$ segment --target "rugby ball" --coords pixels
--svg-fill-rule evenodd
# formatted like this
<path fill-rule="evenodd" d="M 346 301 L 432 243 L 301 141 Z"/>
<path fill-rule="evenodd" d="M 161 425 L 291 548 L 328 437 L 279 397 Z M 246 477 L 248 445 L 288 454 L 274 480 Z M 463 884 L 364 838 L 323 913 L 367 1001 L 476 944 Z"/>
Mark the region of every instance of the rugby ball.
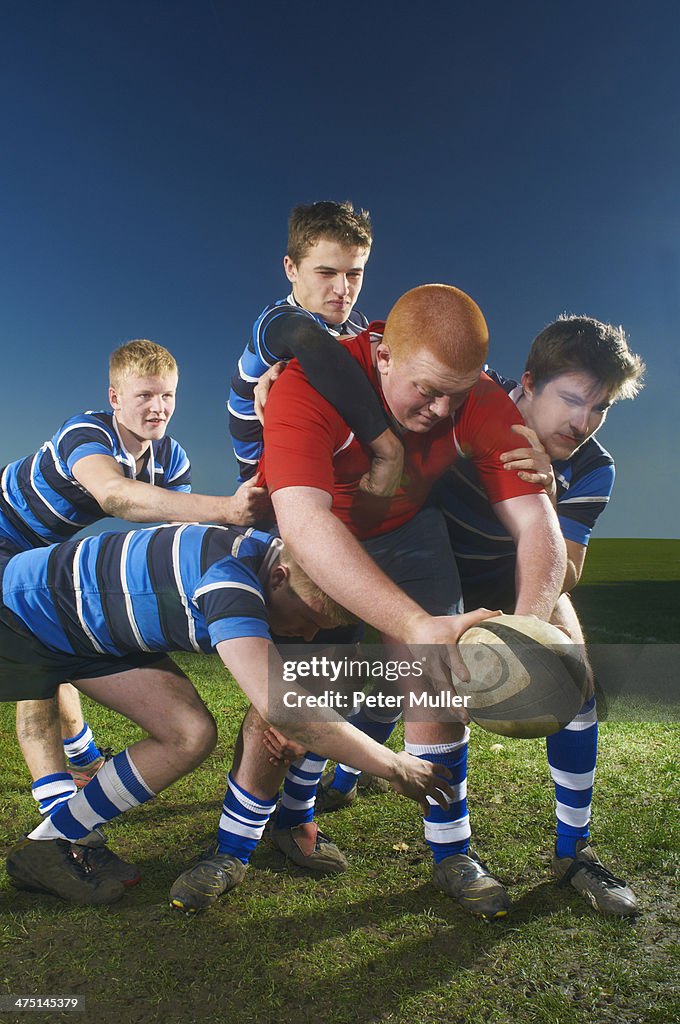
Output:
<path fill-rule="evenodd" d="M 459 641 L 459 650 L 471 677 L 466 684 L 453 675 L 452 681 L 457 694 L 467 698 L 466 707 L 472 720 L 489 731 L 509 737 L 532 738 L 550 735 L 560 730 L 576 716 L 586 699 L 587 683 L 583 645 L 576 645 L 557 627 L 532 616 L 501 615 L 484 621 L 465 632 Z"/>

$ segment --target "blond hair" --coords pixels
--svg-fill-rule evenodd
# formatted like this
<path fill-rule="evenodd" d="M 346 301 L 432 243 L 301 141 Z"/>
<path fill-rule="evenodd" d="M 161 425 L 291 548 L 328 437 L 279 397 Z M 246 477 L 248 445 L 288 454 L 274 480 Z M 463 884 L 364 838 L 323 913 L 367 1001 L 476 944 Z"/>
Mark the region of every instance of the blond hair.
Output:
<path fill-rule="evenodd" d="M 424 349 L 460 374 L 471 372 L 485 362 L 488 348 L 488 328 L 480 308 L 466 293 L 455 287 L 443 284 L 426 284 L 406 292 L 394 305 L 387 318 L 384 334 L 384 343 L 389 346 L 393 358 L 398 361 Z"/>
<path fill-rule="evenodd" d="M 332 626 L 344 626 L 356 623 L 356 618 L 321 589 L 303 570 L 284 545 L 280 550 L 278 562 L 286 566 L 289 572 L 288 581 L 291 590 L 307 605 L 315 605 L 322 614 L 329 619 Z"/>
<path fill-rule="evenodd" d="M 132 375 L 146 377 L 174 374 L 178 375 L 178 367 L 175 359 L 167 349 L 156 343 L 146 339 L 134 339 L 122 345 L 112 352 L 109 361 L 109 380 L 111 388 L 118 388 L 125 378 Z"/>

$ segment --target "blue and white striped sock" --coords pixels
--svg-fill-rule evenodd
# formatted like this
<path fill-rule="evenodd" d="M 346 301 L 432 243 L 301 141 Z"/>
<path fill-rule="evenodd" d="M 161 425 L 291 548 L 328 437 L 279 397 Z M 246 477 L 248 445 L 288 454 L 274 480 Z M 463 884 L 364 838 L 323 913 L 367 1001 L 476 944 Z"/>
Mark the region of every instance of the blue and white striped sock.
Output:
<path fill-rule="evenodd" d="M 94 740 L 93 734 L 89 724 L 85 722 L 82 730 L 75 736 L 62 740 L 66 756 L 72 764 L 81 767 L 90 764 L 102 755 L 100 750 Z"/>
<path fill-rule="evenodd" d="M 69 800 L 60 806 L 28 835 L 28 839 L 41 840 L 64 839 L 75 842 L 81 839 L 98 826 L 114 818 L 125 811 L 148 801 L 155 795 L 146 784 L 125 749 L 106 763 L 92 780 Z"/>
<path fill-rule="evenodd" d="M 348 717 L 348 722 L 382 745 L 386 743 L 395 728 L 398 717 L 390 720 L 382 720 L 373 717 L 366 711 L 362 705 L 356 712 Z M 331 786 L 341 792 L 347 793 L 355 784 L 361 771 L 349 765 L 342 763 L 337 765 Z"/>
<path fill-rule="evenodd" d="M 469 851 L 471 832 L 466 802 L 467 788 L 467 753 L 469 732 L 466 727 L 463 738 L 456 743 L 433 745 L 417 745 L 406 743 L 405 748 L 407 752 L 427 761 L 444 765 L 451 771 L 452 778 L 448 781 L 455 793 L 454 798 L 448 800 L 449 806 L 445 811 L 431 797 L 427 798 L 430 809 L 428 815 L 424 817 L 425 839 L 433 854 L 434 862 L 438 863 L 448 857 Z"/>
<path fill-rule="evenodd" d="M 328 760 L 308 751 L 304 756 L 290 766 L 284 781 L 281 803 L 274 823 L 277 829 L 292 828 L 313 820 L 317 787 Z"/>
<path fill-rule="evenodd" d="M 77 787 L 70 773 L 61 772 L 49 774 L 38 779 L 33 783 L 31 789 L 33 797 L 38 803 L 41 815 L 48 816 L 61 804 L 71 799 L 77 792 Z"/>
<path fill-rule="evenodd" d="M 582 706 L 582 710 L 565 728 L 545 739 L 549 765 L 555 788 L 557 826 L 556 831 L 556 853 L 558 857 L 574 857 L 577 840 L 589 838 L 592 797 L 597 754 L 598 730 L 595 697 Z"/>
<path fill-rule="evenodd" d="M 229 854 L 246 864 L 263 834 L 266 824 L 275 808 L 278 793 L 269 800 L 260 800 L 239 786 L 230 772 L 228 779 L 228 785 L 218 829 L 218 853 Z"/>

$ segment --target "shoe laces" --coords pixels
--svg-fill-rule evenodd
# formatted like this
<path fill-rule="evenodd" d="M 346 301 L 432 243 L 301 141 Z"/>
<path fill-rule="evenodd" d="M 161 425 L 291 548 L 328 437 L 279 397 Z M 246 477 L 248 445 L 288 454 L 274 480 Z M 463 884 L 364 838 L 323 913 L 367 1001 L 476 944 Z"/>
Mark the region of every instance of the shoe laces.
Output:
<path fill-rule="evenodd" d="M 76 847 L 72 845 L 70 848 L 70 856 L 76 867 L 86 876 L 92 874 L 96 866 L 92 863 L 92 855 L 95 849 L 85 846 L 80 846 Z"/>
<path fill-rule="evenodd" d="M 627 885 L 626 881 L 616 876 L 598 861 L 592 861 L 582 858 L 576 857 L 560 881 L 559 886 L 566 886 L 579 871 L 584 871 L 607 886 L 615 886 L 623 888 Z"/>

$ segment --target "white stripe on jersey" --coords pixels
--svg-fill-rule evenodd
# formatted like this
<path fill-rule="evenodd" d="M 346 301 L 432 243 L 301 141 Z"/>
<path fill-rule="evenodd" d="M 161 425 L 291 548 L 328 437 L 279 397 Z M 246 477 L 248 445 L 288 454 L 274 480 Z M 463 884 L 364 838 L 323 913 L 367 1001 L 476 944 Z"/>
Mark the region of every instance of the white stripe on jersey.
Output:
<path fill-rule="evenodd" d="M 98 430 L 105 434 L 106 437 L 110 444 L 111 440 L 109 431 L 103 426 L 99 424 L 90 422 L 78 422 L 69 426 L 61 433 L 57 439 L 57 447 L 59 446 L 62 440 L 70 431 L 82 428 Z"/>
<path fill-rule="evenodd" d="M 73 580 L 76 609 L 80 625 L 95 649 L 98 653 L 102 654 L 106 653 L 104 649 L 98 642 L 85 620 L 83 613 L 82 592 L 80 584 L 80 562 L 84 541 L 81 541 L 77 546 L 74 553 L 73 566 Z"/>
<path fill-rule="evenodd" d="M 141 650 L 150 652 L 151 648 L 144 643 L 142 636 L 135 619 L 133 606 L 128 584 L 126 566 L 127 552 L 131 541 L 133 537 L 133 533 L 128 533 L 123 544 L 121 551 L 121 562 L 120 567 L 121 583 L 125 599 L 127 617 L 137 642 Z"/>
<path fill-rule="evenodd" d="M 230 414 L 239 419 L 249 421 L 253 421 L 258 420 L 258 416 L 255 414 L 245 414 L 235 411 L 229 402 L 227 402 L 227 409 Z M 259 380 L 259 377 L 254 379 Z"/>
<path fill-rule="evenodd" d="M 242 356 L 238 361 L 238 371 L 241 379 L 247 382 L 256 384 L 260 378 L 255 376 L 247 375 L 243 369 L 242 362 Z"/>
<path fill-rule="evenodd" d="M 267 581 L 270 571 L 274 563 L 279 557 L 284 546 L 284 543 L 281 538 L 276 537 L 268 549 L 258 572 L 258 578 L 264 583 Z"/>
<path fill-rule="evenodd" d="M 51 440 L 44 443 L 41 450 L 44 451 L 49 451 L 52 457 L 55 469 L 64 479 L 77 486 L 81 490 L 87 493 L 78 481 L 69 477 L 64 471 L 61 464 L 61 461 Z"/>
<path fill-rule="evenodd" d="M 558 512 L 560 506 L 567 504 L 573 504 L 578 503 L 583 504 L 593 502 L 599 502 L 608 503 L 609 499 L 609 496 L 595 496 L 592 495 L 588 496 L 562 499 L 558 503 Z"/>
<path fill-rule="evenodd" d="M 166 486 L 171 484 L 186 471 L 190 464 L 187 456 L 183 461 L 175 474 L 166 482 Z M 160 467 L 155 471 L 160 473 L 164 472 L 164 468 Z"/>
<path fill-rule="evenodd" d="M 350 432 L 347 438 L 343 444 L 339 448 L 333 452 L 333 457 L 334 457 L 344 450 L 350 445 L 354 438 L 354 433 Z"/>
<path fill-rule="evenodd" d="M 195 622 L 192 615 L 187 597 L 183 589 L 180 570 L 179 557 L 180 538 L 182 534 L 190 524 L 183 524 L 178 530 L 173 540 L 172 551 L 172 556 L 173 572 L 179 596 L 187 618 L 188 636 L 189 641 L 196 652 L 201 654 L 201 649 L 196 639 L 195 630 Z"/>
<path fill-rule="evenodd" d="M 44 496 L 40 493 L 35 484 L 35 473 L 39 457 L 43 449 L 40 449 L 35 455 L 31 463 L 30 478 L 31 489 L 39 500 L 61 521 L 69 525 L 73 525 L 71 520 L 60 514 Z"/>
<path fill-rule="evenodd" d="M 262 593 L 255 588 L 245 584 L 235 582 L 223 581 L 209 584 L 198 588 L 193 595 L 192 600 L 195 606 L 199 597 L 209 592 L 219 589 L 236 589 L 245 591 L 251 593 L 259 598 L 264 606 L 265 602 Z"/>

